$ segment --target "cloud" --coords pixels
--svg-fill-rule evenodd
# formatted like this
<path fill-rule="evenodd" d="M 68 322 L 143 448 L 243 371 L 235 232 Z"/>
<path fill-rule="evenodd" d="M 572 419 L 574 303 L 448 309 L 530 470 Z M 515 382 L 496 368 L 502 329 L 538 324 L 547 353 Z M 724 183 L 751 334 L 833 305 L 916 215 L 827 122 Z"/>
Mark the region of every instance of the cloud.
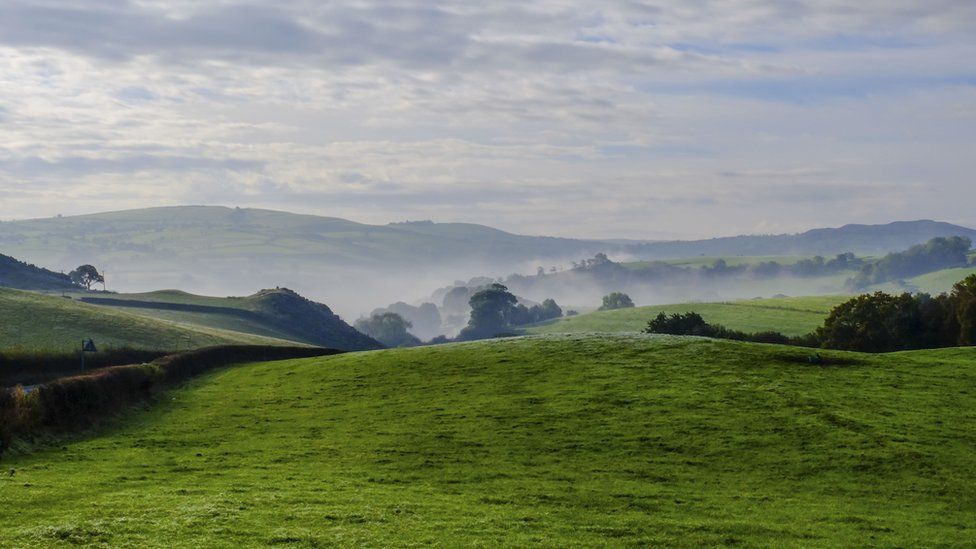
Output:
<path fill-rule="evenodd" d="M 277 2 L 78 0 L 0 1 L 0 218 L 174 203 L 247 203 L 378 222 L 407 218 L 480 221 L 512 230 L 574 236 L 640 237 L 665 231 L 693 236 L 747 232 L 759 220 L 790 230 L 856 221 L 927 217 L 976 222 L 963 204 L 973 202 L 972 113 L 976 111 L 976 72 L 962 61 L 976 56 L 976 5 L 966 1 L 862 0 L 756 0 L 618 1 L 589 6 L 567 0 L 430 3 L 422 0 L 334 2 L 299 0 Z"/>

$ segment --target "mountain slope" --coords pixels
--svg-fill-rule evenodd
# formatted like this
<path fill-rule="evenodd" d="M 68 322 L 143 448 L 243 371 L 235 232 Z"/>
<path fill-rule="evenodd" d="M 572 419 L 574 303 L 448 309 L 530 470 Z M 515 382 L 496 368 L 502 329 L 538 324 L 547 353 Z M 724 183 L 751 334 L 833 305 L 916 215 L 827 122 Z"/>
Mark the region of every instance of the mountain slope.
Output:
<path fill-rule="evenodd" d="M 11 546 L 43 546 L 57 543 L 204 547 L 213 545 L 388 546 L 425 545 L 496 546 L 962 546 L 971 543 L 976 492 L 973 419 L 976 412 L 976 349 L 875 356 L 825 352 L 823 356 L 849 361 L 844 367 L 810 367 L 803 350 L 691 338 L 578 336 L 516 339 L 250 365 L 228 369 L 190 383 L 147 411 L 138 411 L 114 428 L 3 464 L 17 473 L 0 475 L 0 540 Z"/>

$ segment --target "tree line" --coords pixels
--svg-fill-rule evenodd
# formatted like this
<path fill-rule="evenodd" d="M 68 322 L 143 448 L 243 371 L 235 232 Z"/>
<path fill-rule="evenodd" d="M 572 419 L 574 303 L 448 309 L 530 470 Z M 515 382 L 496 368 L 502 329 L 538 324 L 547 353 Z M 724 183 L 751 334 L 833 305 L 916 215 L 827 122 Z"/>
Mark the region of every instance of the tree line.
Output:
<path fill-rule="evenodd" d="M 976 273 L 955 284 L 951 292 L 933 296 L 926 294 L 909 294 L 893 295 L 882 292 L 859 295 L 834 308 L 819 328 L 807 335 L 792 337 L 776 332 L 747 333 L 708 323 L 696 312 L 666 315 L 662 313 L 648 323 L 644 333 L 700 336 L 766 343 L 773 343 L 862 352 L 882 352 L 976 345 Z"/>

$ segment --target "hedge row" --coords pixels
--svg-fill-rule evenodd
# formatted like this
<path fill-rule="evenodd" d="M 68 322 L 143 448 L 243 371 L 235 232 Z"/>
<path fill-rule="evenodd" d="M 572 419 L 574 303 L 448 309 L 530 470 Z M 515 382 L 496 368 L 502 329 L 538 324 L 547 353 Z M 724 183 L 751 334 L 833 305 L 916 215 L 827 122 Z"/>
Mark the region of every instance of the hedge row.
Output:
<path fill-rule="evenodd" d="M 47 351 L 21 350 L 12 350 L 0 352 L 0 387 L 11 387 L 18 384 L 27 385 L 39 384 L 58 378 L 82 374 L 88 371 L 113 366 L 148 362 L 172 353 L 173 351 L 153 351 L 125 348 L 101 349 L 98 353 L 85 353 L 85 370 L 82 369 L 80 352 L 68 352 L 54 353 Z"/>
<path fill-rule="evenodd" d="M 234 363 L 279 360 L 330 355 L 342 352 L 330 349 L 302 347 L 248 346 L 219 346 L 165 356 L 149 363 L 109 367 L 88 374 L 58 379 L 26 391 L 21 386 L 0 390 L 0 454 L 8 448 L 14 439 L 34 436 L 43 432 L 65 432 L 89 427 L 102 418 L 138 402 L 146 401 L 159 392 L 180 382 L 209 370 Z"/>

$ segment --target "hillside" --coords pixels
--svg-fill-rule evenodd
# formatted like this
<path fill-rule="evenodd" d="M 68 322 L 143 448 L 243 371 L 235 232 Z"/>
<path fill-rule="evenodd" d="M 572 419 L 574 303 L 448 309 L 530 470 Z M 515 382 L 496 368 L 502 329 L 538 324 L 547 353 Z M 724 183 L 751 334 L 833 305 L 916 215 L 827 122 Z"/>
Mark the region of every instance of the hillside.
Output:
<path fill-rule="evenodd" d="M 819 296 L 813 297 L 758 299 L 728 302 L 672 304 L 593 312 L 571 317 L 565 317 L 554 322 L 528 327 L 525 331 L 532 334 L 565 333 L 638 333 L 646 326 L 649 320 L 662 312 L 668 314 L 694 312 L 700 313 L 707 322 L 746 332 L 778 331 L 786 335 L 802 335 L 810 332 L 821 324 L 833 307 L 847 300 L 850 296 Z"/>
<path fill-rule="evenodd" d="M 59 273 L 20 261 L 12 257 L 0 254 L 0 287 L 33 290 L 74 290 L 79 289 L 66 274 Z"/>
<path fill-rule="evenodd" d="M 686 242 L 615 242 L 519 235 L 475 224 L 416 222 L 370 225 L 341 219 L 266 210 L 200 206 L 180 206 L 0 223 L 0 251 L 37 264 L 65 271 L 87 262 L 106 272 L 106 282 L 110 291 L 137 292 L 155 288 L 180 288 L 197 294 L 247 295 L 262 287 L 286 286 L 330 306 L 349 319 L 398 301 L 412 302 L 424 298 L 430 290 L 455 280 L 533 272 L 537 266 L 564 266 L 600 252 L 636 259 L 755 256 L 829 256 L 848 251 L 863 255 L 879 255 L 926 241 L 935 236 L 976 236 L 976 230 L 930 221 L 902 222 L 876 226 L 852 225 L 834 229 L 820 229 L 796 235 L 746 236 Z M 736 292 L 720 295 L 725 299 L 773 294 Z M 702 296 L 675 294 L 671 300 L 694 299 Z M 771 292 L 796 294 L 798 288 L 786 287 Z M 549 296 L 526 296 L 539 301 Z"/>
<path fill-rule="evenodd" d="M 976 240 L 976 230 L 947 223 L 927 220 L 897 222 L 881 225 L 866 225 L 852 224 L 837 228 L 816 229 L 797 234 L 743 236 L 727 237 L 693 241 L 677 241 L 637 244 L 630 247 L 632 253 L 646 259 L 665 259 L 701 256 L 765 256 L 818 255 L 829 256 L 839 253 L 852 252 L 858 255 L 880 255 L 903 250 L 936 237 L 963 236 Z"/>
<path fill-rule="evenodd" d="M 352 317 L 409 296 L 409 292 L 458 278 L 478 275 L 501 267 L 510 272 L 524 262 L 538 259 L 582 256 L 600 251 L 602 245 L 584 241 L 516 235 L 478 225 L 417 223 L 370 225 L 340 219 L 266 210 L 199 206 L 184 206 L 122 211 L 90 215 L 0 223 L 0 250 L 36 263 L 67 270 L 88 262 L 107 272 L 107 286 L 113 291 L 134 292 L 154 288 L 178 288 L 201 294 L 250 294 L 255 288 L 285 286 L 332 306 Z M 430 280 L 429 284 L 418 284 L 421 275 Z M 436 265 L 437 276 L 430 275 Z"/>
<path fill-rule="evenodd" d="M 113 348 L 127 347 L 150 350 L 182 350 L 222 344 L 295 344 L 283 340 L 221 329 L 147 318 L 126 312 L 99 307 L 60 297 L 42 295 L 31 292 L 0 288 L 0 350 L 22 349 L 65 352 L 76 350 L 83 339 L 92 337 L 101 348 Z"/>
<path fill-rule="evenodd" d="M 379 343 L 357 331 L 332 312 L 328 306 L 311 301 L 286 288 L 261 291 L 251 296 L 222 298 L 196 295 L 176 290 L 169 290 L 137 294 L 77 295 L 80 301 L 101 307 L 122 310 L 150 318 L 174 321 L 207 329 L 216 328 L 261 336 L 277 338 L 342 350 L 363 350 L 383 348 Z"/>
<path fill-rule="evenodd" d="M 976 350 L 965 349 L 880 356 L 823 353 L 827 359 L 848 361 L 846 366 L 810 367 L 802 350 L 689 338 L 548 336 L 240 366 L 201 378 L 91 437 L 3 462 L 16 473 L 0 475 L 0 541 L 15 546 L 66 544 L 205 546 L 270 544 L 372 546 L 435 545 L 662 546 L 741 545 L 752 546 L 960 546 L 972 542 L 976 429 Z"/>

